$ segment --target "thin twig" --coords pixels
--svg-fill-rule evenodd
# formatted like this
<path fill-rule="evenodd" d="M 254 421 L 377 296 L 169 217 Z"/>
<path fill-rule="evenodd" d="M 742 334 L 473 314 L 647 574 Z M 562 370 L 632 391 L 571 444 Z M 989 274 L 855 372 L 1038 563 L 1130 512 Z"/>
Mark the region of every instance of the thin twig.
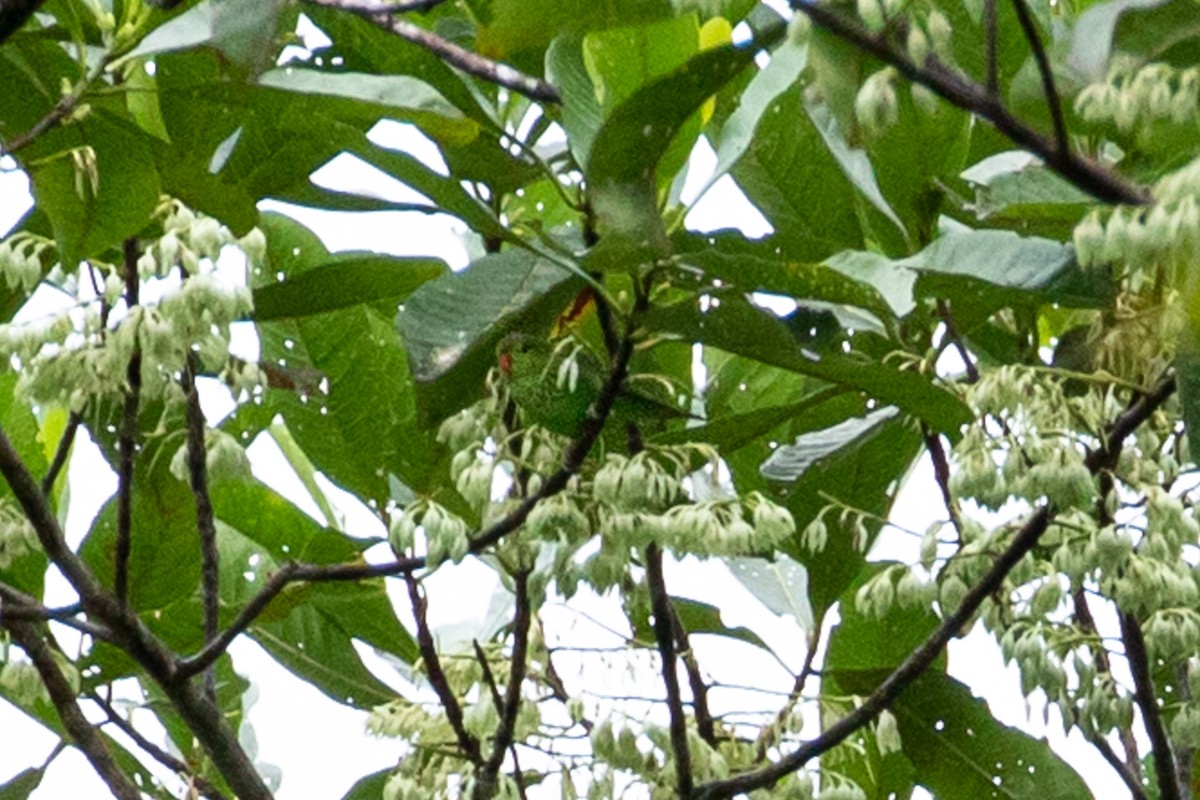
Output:
<path fill-rule="evenodd" d="M 962 521 L 959 507 L 950 490 L 950 468 L 948 458 L 942 443 L 939 433 L 933 430 L 926 424 L 922 422 L 921 427 L 923 439 L 930 456 L 934 471 L 935 481 L 939 488 L 947 513 L 961 543 L 963 539 L 962 532 Z"/>
<path fill-rule="evenodd" d="M 477 639 L 472 641 L 477 661 L 480 665 L 483 679 L 485 684 L 488 688 L 498 716 L 503 713 L 504 705 L 504 700 L 500 692 L 486 655 Z M 526 793 L 523 774 L 520 766 L 519 755 L 515 743 L 510 741 L 509 751 L 514 763 L 513 773 L 520 797 L 525 799 Z"/>
<path fill-rule="evenodd" d="M 955 348 L 963 362 L 968 382 L 972 384 L 977 383 L 980 377 L 976 364 L 957 329 L 948 303 L 940 298 L 937 302 L 938 313 L 944 325 L 946 338 Z"/>
<path fill-rule="evenodd" d="M 561 97 L 555 88 L 543 80 L 523 73 L 508 65 L 496 62 L 464 48 L 408 21 L 355 3 L 348 4 L 337 0 L 304 0 L 314 5 L 350 12 L 431 52 L 446 63 L 464 72 L 537 101 L 548 103 L 561 103 Z"/>
<path fill-rule="evenodd" d="M 194 497 L 201 556 L 201 569 L 204 639 L 206 644 L 213 642 L 220 634 L 219 613 L 220 590 L 219 579 L 220 571 L 216 529 L 207 476 L 206 421 L 200 402 L 196 378 L 198 367 L 197 353 L 189 352 L 182 382 L 186 400 L 187 434 L 187 463 L 191 490 Z M 211 697 L 215 697 L 215 670 L 211 666 L 205 672 L 205 685 Z"/>
<path fill-rule="evenodd" d="M 418 646 L 427 677 L 445 713 L 448 722 L 455 735 L 458 748 L 476 766 L 482 765 L 483 760 L 479 740 L 466 729 L 461 706 L 442 666 L 427 618 L 427 601 L 422 592 L 418 579 L 410 573 L 404 576 L 416 625 Z"/>
<path fill-rule="evenodd" d="M 35 667 L 64 727 L 112 794 L 120 800 L 141 800 L 141 793 L 115 761 L 104 739 L 83 713 L 77 701 L 75 691 L 63 673 L 41 631 L 32 623 L 9 620 L 4 624 Z"/>
<path fill-rule="evenodd" d="M 1052 68 L 1037 28 L 1036 23 L 1023 0 L 1012 0 L 1012 4 L 1025 37 L 1036 62 L 1042 83 L 1044 95 L 1051 115 L 1055 140 L 1059 153 L 1065 155 L 1070 151 L 1070 145 L 1059 92 L 1056 87 Z"/>
<path fill-rule="evenodd" d="M 379 564 L 360 562 L 331 565 L 321 565 L 286 562 L 273 574 L 228 627 L 215 639 L 191 657 L 178 663 L 177 677 L 185 678 L 200 672 L 221 655 L 238 635 L 245 631 L 279 593 L 293 582 L 320 582 L 357 581 L 372 578 L 408 575 L 427 566 L 425 557 L 409 557 Z M 568 446 L 559 469 L 544 481 L 539 490 L 523 500 L 514 510 L 472 540 L 467 552 L 477 554 L 519 529 L 539 502 L 562 491 L 580 468 L 604 427 L 625 377 L 633 350 L 632 339 L 627 336 L 620 343 L 607 379 L 596 401 L 588 411 L 578 437 Z"/>
<path fill-rule="evenodd" d="M 42 481 L 41 486 L 43 493 L 49 496 L 53 489 L 58 477 L 66 463 L 74 441 L 76 433 L 81 422 L 81 418 L 78 413 L 72 412 L 69 417 L 68 422 L 61 437 L 52 461 Z"/>
<path fill-rule="evenodd" d="M 0 139 L 0 155 L 11 155 L 29 146 L 39 137 L 71 115 L 79 105 L 88 87 L 103 75 L 113 56 L 110 52 L 104 56 L 69 93 L 63 96 L 47 113 L 25 132 L 5 142 Z M 4 34 L 4 21 L 3 2 L 0 2 L 0 43 L 6 38 Z"/>
<path fill-rule="evenodd" d="M 715 750 L 719 743 L 716 736 L 714 719 L 708 703 L 708 687 L 703 678 L 698 661 L 691 647 L 689 635 L 680 618 L 676 608 L 670 604 L 672 628 L 679 650 L 679 654 L 684 666 L 692 696 L 692 704 L 698 735 Z"/>
<path fill-rule="evenodd" d="M 1119 615 L 1121 633 L 1125 646 L 1125 653 L 1134 685 L 1134 697 L 1140 712 L 1152 750 L 1151 754 L 1155 767 L 1155 776 L 1161 800 L 1181 800 L 1182 794 L 1171 744 L 1161 715 L 1150 669 L 1149 659 L 1140 623 L 1132 613 L 1122 611 Z"/>
<path fill-rule="evenodd" d="M 669 730 L 676 771 L 676 788 L 680 798 L 690 798 L 693 786 L 686 716 L 684 711 L 676 664 L 675 639 L 671 621 L 672 611 L 663 576 L 662 565 L 662 550 L 655 544 L 651 544 L 646 551 L 646 573 L 654 621 L 653 626 L 662 664 L 661 669 L 669 717 Z"/>
<path fill-rule="evenodd" d="M 126 372 L 126 387 L 121 426 L 118 439 L 118 473 L 116 539 L 114 551 L 114 590 L 119 602 L 126 605 L 128 598 L 128 565 L 131 553 L 132 537 L 132 498 L 141 384 L 141 348 L 135 341 Z M 137 264 L 140 253 L 137 239 L 131 236 L 123 243 L 123 271 L 126 305 L 131 312 L 139 303 L 140 281 Z"/>
<path fill-rule="evenodd" d="M 227 800 L 226 796 L 209 781 L 193 772 L 185 762 L 166 751 L 152 742 L 129 721 L 118 713 L 111 703 L 92 690 L 86 696 L 98 705 L 112 723 L 124 733 L 141 749 L 151 757 L 176 774 L 182 776 L 204 796 L 214 800 Z"/>
<path fill-rule="evenodd" d="M 1144 188 L 1133 184 L 1097 163 L 1069 150 L 1063 151 L 1039 132 L 1011 114 L 999 99 L 988 94 L 987 89 L 956 73 L 930 55 L 922 66 L 831 6 L 811 0 L 790 0 L 790 7 L 807 15 L 814 23 L 853 44 L 861 50 L 892 66 L 911 82 L 921 84 L 952 104 L 988 121 L 999 131 L 1017 144 L 1041 157 L 1045 164 L 1078 188 L 1103 202 L 1142 205 L 1150 200 Z"/>
<path fill-rule="evenodd" d="M 765 726 L 756 741 L 756 763 L 760 763 L 767 758 L 767 750 L 772 741 L 772 730 L 781 728 L 786 718 L 790 715 L 796 704 L 802 700 L 803 692 L 808 679 L 815 671 L 815 658 L 819 643 L 821 631 L 819 627 L 810 633 L 807 644 L 807 648 L 804 661 L 800 671 L 796 674 L 793 687 L 783 707 L 776 713 L 774 726 Z"/>
<path fill-rule="evenodd" d="M 931 666 L 947 644 L 972 618 L 982 603 L 1000 589 L 1006 576 L 1034 547 L 1050 523 L 1052 516 L 1049 505 L 1042 505 L 1021 528 L 980 579 L 966 593 L 958 608 L 944 618 L 942 622 L 861 704 L 846 716 L 831 725 L 818 737 L 805 743 L 779 760 L 760 769 L 697 786 L 690 800 L 717 800 L 773 786 L 778 780 L 799 769 L 811 759 L 829 750 L 869 723 L 899 697 L 905 689 Z M 1177 384 L 1171 375 L 1147 394 L 1139 398 L 1109 426 L 1102 447 L 1086 455 L 1085 464 L 1093 474 L 1110 468 L 1117 458 L 1124 440 L 1174 393 Z M 1168 780 L 1174 782 L 1173 765 Z"/>
<path fill-rule="evenodd" d="M 112 633 L 106 628 L 86 620 L 76 618 L 83 612 L 83 605 L 79 603 L 57 608 L 47 607 L 35 598 L 5 583 L 0 582 L 0 625 L 6 619 L 14 619 L 24 621 L 46 622 L 53 621 L 79 631 L 101 641 L 113 642 Z"/>
<path fill-rule="evenodd" d="M 491 753 L 477 773 L 473 796 L 477 800 L 490 800 L 495 794 L 497 777 L 507 751 L 513 750 L 514 764 L 519 775 L 519 763 L 515 759 L 514 736 L 517 719 L 520 708 L 521 692 L 527 669 L 529 634 L 532 619 L 528 586 L 528 572 L 521 571 L 514 576 L 515 601 L 515 612 L 513 620 L 513 646 L 510 661 L 510 674 L 499 711 L 500 720 L 496 730 Z M 523 791 L 523 780 L 519 780 L 518 785 Z"/>

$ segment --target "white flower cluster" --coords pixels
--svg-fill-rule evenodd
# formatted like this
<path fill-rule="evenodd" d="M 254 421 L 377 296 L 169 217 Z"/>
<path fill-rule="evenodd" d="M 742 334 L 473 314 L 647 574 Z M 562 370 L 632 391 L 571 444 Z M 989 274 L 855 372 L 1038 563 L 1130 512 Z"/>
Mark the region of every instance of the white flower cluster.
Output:
<path fill-rule="evenodd" d="M 457 563 L 465 557 L 470 545 L 470 528 L 462 519 L 444 507 L 427 498 L 420 498 L 392 516 L 389 539 L 393 551 L 400 556 L 408 555 L 417 543 L 418 534 L 423 535 L 427 562 L 431 567 L 447 560 Z"/>
<path fill-rule="evenodd" d="M 24 513 L 9 499 L 0 499 L 0 570 L 9 568 L 13 562 L 28 553 L 36 550 L 39 546 L 36 534 Z"/>
<path fill-rule="evenodd" d="M 1180 125 L 1196 123 L 1200 90 L 1200 69 L 1193 67 L 1181 71 L 1162 63 L 1151 63 L 1139 67 L 1133 60 L 1117 58 L 1105 80 L 1087 87 L 1076 97 L 1075 110 L 1088 123 L 1113 123 L 1120 132 L 1127 134 L 1148 129 L 1150 123 L 1167 120 Z"/>
<path fill-rule="evenodd" d="M 902 564 L 893 564 L 882 570 L 864 583 L 855 594 L 855 609 L 861 614 L 883 617 L 894 607 L 930 607 L 937 594 L 937 585 L 922 578 L 915 569 Z"/>
<path fill-rule="evenodd" d="M 52 241 L 28 232 L 19 232 L 0 242 L 0 274 L 9 290 L 30 293 L 36 288 L 43 275 L 42 254 L 54 246 Z"/>

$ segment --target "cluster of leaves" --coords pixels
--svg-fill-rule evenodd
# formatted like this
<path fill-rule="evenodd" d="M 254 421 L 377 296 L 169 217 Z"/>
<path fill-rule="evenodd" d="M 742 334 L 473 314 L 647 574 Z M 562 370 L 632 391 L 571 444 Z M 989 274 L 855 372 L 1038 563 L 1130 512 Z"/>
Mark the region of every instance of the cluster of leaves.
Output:
<path fill-rule="evenodd" d="M 1101 751 L 1134 797 L 1189 797 L 1200 730 L 1200 591 L 1189 432 L 1200 424 L 1200 328 L 1194 258 L 1200 239 L 1200 38 L 1195 0 L 794 2 L 793 19 L 756 0 L 490 0 L 365 4 L 328 0 L 49 0 L 0 8 L 0 148 L 29 178 L 35 205 L 0 244 L 0 433 L 0 622 L 5 640 L 0 697 L 84 752 L 116 797 L 172 796 L 174 772 L 206 797 L 271 798 L 275 776 L 239 740 L 246 685 L 225 649 L 243 635 L 334 701 L 369 712 L 369 730 L 401 740 L 402 764 L 359 780 L 346 798 L 610 796 L 850 798 L 909 797 L 919 785 L 939 796 L 1089 796 L 1082 778 L 1043 742 L 1004 726 L 947 671 L 944 644 L 979 619 L 1019 669 L 1024 692 L 1039 694 Z M 782 708 L 728 720 L 713 711 L 691 637 L 722 636 L 771 653 L 757 633 L 723 624 L 720 607 L 669 593 L 664 556 L 721 559 L 770 611 L 793 618 L 809 653 Z M 618 598 L 628 621 L 627 663 L 651 654 L 666 698 L 649 716 L 562 681 L 544 609 L 583 590 Z M 264 200 L 348 213 L 401 210 L 450 215 L 465 225 L 472 261 L 455 273 L 440 259 L 331 251 L 295 219 L 259 210 Z M 471 557 L 497 572 L 505 589 L 490 620 L 457 644 L 429 629 L 423 578 Z M 907 474 L 927 454 L 945 507 L 911 564 L 868 562 Z M 703 141 L 716 156 L 702 193 L 731 182 L 769 222 L 770 235 L 688 230 L 688 172 Z M 119 486 L 75 549 L 66 545 L 67 465 L 81 428 L 111 464 Z M 321 186 L 312 173 L 347 153 L 420 193 L 416 204 Z M 270 435 L 324 517 L 314 520 L 249 473 L 244 447 Z M 352 536 L 317 475 L 361 500 L 391 548 L 380 558 L 383 536 Z M 406 122 L 434 145 L 446 168 L 375 141 L 381 120 Z M 412 689 L 402 697 L 361 660 L 358 642 L 404 666 Z M 514 331 L 545 348 L 544 365 L 518 376 L 503 357 Z M 196 387 L 211 378 L 227 386 L 236 410 L 219 422 L 204 419 Z M 114 691 L 167 730 L 167 750 L 149 741 L 113 706 Z M 47 609 L 44 580 L 55 567 L 79 601 Z M 136 752 L 88 722 L 81 708 L 98 709 L 142 749 Z M 2 788 L 16 798 L 36 789 L 44 764 Z M 404 587 L 412 623 L 403 625 L 384 578 Z M 238 325 L 258 340 L 255 354 L 230 349 Z M 83 635 L 72 658 L 57 641 L 69 627 Z M 45 292 L 70 301 L 45 317 Z"/>

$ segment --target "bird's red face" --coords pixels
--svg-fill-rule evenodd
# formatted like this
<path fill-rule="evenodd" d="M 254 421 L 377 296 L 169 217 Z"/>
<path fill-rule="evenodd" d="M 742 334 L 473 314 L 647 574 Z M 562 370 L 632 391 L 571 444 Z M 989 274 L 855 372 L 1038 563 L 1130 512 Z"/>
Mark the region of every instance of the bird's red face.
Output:
<path fill-rule="evenodd" d="M 511 377 L 512 365 L 512 355 L 508 352 L 503 352 L 499 354 L 499 366 L 502 372 L 507 376 Z"/>

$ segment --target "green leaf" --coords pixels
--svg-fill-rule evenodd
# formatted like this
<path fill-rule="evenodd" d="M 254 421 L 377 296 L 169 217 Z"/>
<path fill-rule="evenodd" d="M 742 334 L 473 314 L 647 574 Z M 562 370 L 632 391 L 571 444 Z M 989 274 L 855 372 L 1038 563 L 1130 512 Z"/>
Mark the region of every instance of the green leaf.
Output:
<path fill-rule="evenodd" d="M 1084 800 L 1093 797 L 1078 773 L 1054 753 L 1047 742 L 997 722 L 984 702 L 973 697 L 968 687 L 943 673 L 931 672 L 916 680 L 891 707 L 898 723 L 903 751 L 916 768 L 916 780 L 937 797 L 947 800 L 975 800 L 980 797 L 1005 798 L 1009 800 Z"/>
<path fill-rule="evenodd" d="M 104 111 L 98 111 L 54 137 L 58 151 L 28 164 L 34 195 L 39 208 L 50 218 L 63 264 L 71 265 L 115 247 L 147 225 L 159 198 L 161 188 L 149 141 L 138 128 Z"/>
<path fill-rule="evenodd" d="M 40 432 L 38 422 L 30 408 L 14 394 L 19 377 L 17 371 L 10 370 L 0 375 L 0 426 L 25 465 L 36 478 L 44 474 L 48 468 L 48 461 L 39 438 Z M 37 598 L 42 597 L 48 560 L 40 546 L 33 542 L 32 548 L 14 559 L 0 570 L 0 580 Z M 0 500 L 20 511 L 16 499 L 6 481 L 0 481 Z"/>
<path fill-rule="evenodd" d="M 885 404 L 893 404 L 955 438 L 960 435 L 960 427 L 972 419 L 971 413 L 961 401 L 917 373 L 897 370 L 857 354 L 846 354 L 836 349 L 816 353 L 800 343 L 778 318 L 738 297 L 724 295 L 718 303 L 701 312 L 697 304 L 683 303 L 664 309 L 650 321 L 656 330 L 678 334 L 687 339 L 816 378 L 829 383 L 864 392 Z"/>
<path fill-rule="evenodd" d="M 498 59 L 525 50 L 542 48 L 561 33 L 644 23 L 673 16 L 672 4 L 663 0 L 618 0 L 614 2 L 595 3 L 590 0 L 493 0 L 485 5 L 486 15 L 475 45 L 481 53 Z"/>
<path fill-rule="evenodd" d="M 393 771 L 391 768 L 378 771 L 359 779 L 342 798 L 342 800 L 379 800 L 383 795 L 384 788 Z"/>
<path fill-rule="evenodd" d="M 772 559 L 745 557 L 727 559 L 726 564 L 734 576 L 768 609 L 780 617 L 791 617 L 803 631 L 811 634 L 814 628 L 813 612 L 808 599 L 808 576 L 805 566 L 781 552 Z"/>
<path fill-rule="evenodd" d="M 535 253 L 514 249 L 477 259 L 461 272 L 445 275 L 420 287 L 407 301 L 398 317 L 398 325 L 406 343 L 424 421 L 436 421 L 473 402 L 482 378 L 495 361 L 494 348 L 504 333 L 528 320 L 553 318 L 583 287 L 583 281 L 562 267 Z"/>
<path fill-rule="evenodd" d="M 328 263 L 307 271 L 293 279 L 260 287 L 254 293 L 255 318 L 260 322 L 283 318 L 308 316 L 364 304 L 382 309 L 389 306 L 393 309 L 422 284 L 449 272 L 447 265 L 439 259 L 390 257 L 367 253 L 341 253 L 330 258 Z"/>
<path fill-rule="evenodd" d="M 1093 204 L 1092 198 L 1081 191 L 1023 151 L 1007 151 L 990 157 L 961 173 L 961 177 L 973 185 L 975 192 L 973 210 L 976 218 L 992 227 L 1002 227 L 1027 235 L 1039 235 L 1063 239 L 1069 238 L 1076 224 Z"/>
<path fill-rule="evenodd" d="M 139 58 L 211 45 L 229 61 L 248 71 L 256 72 L 273 61 L 276 32 L 285 3 L 281 0 L 220 0 L 206 0 L 152 30 L 125 58 Z"/>
<path fill-rule="evenodd" d="M 1181 402 L 1182 417 L 1188 433 L 1189 452 L 1200 452 L 1200 443 L 1192 445 L 1193 441 L 1200 442 L 1200 345 L 1193 324 L 1189 324 L 1181 331 L 1174 364 Z M 1196 461 L 1196 455 L 1191 456 Z"/>
<path fill-rule="evenodd" d="M 755 48 L 729 45 L 699 53 L 681 66 L 645 85 L 620 104 L 599 130 L 584 170 L 601 240 L 600 248 L 616 247 L 613 257 L 628 264 L 627 250 L 639 256 L 665 253 L 668 246 L 657 209 L 656 172 L 676 137 L 705 100 L 753 63 Z"/>
<path fill-rule="evenodd" d="M 733 168 L 732 174 L 748 198 L 763 214 L 775 229 L 774 239 L 782 254 L 800 261 L 816 262 L 842 250 L 863 248 L 863 237 L 856 216 L 846 211 L 855 207 L 856 192 L 803 107 L 803 86 L 793 85 L 774 99 L 760 120 L 749 148 Z"/>
<path fill-rule="evenodd" d="M 1102 80 L 1113 49 L 1139 56 L 1148 61 L 1163 61 L 1180 66 L 1192 66 L 1200 55 L 1200 21 L 1195 0 L 1105 0 L 1089 7 L 1079 18 L 1074 27 L 1069 63 L 1093 81 Z"/>
<path fill-rule="evenodd" d="M 27 800 L 40 785 L 45 773 L 45 768 L 28 768 L 18 773 L 12 778 L 0 786 L 0 800 Z"/>
<path fill-rule="evenodd" d="M 887 407 L 868 413 L 865 417 L 849 419 L 829 428 L 800 436 L 790 445 L 783 445 L 776 449 L 760 468 L 764 477 L 771 481 L 793 482 L 801 478 L 808 470 L 819 462 L 837 453 L 860 438 L 870 435 L 873 431 L 896 417 L 898 412 L 894 407 Z"/>
<path fill-rule="evenodd" d="M 671 602 L 684 629 L 690 634 L 710 634 L 724 637 L 747 643 L 771 653 L 771 648 L 754 632 L 743 626 L 732 628 L 727 626 L 722 620 L 720 607 L 703 602 L 679 597 L 672 597 Z"/>

